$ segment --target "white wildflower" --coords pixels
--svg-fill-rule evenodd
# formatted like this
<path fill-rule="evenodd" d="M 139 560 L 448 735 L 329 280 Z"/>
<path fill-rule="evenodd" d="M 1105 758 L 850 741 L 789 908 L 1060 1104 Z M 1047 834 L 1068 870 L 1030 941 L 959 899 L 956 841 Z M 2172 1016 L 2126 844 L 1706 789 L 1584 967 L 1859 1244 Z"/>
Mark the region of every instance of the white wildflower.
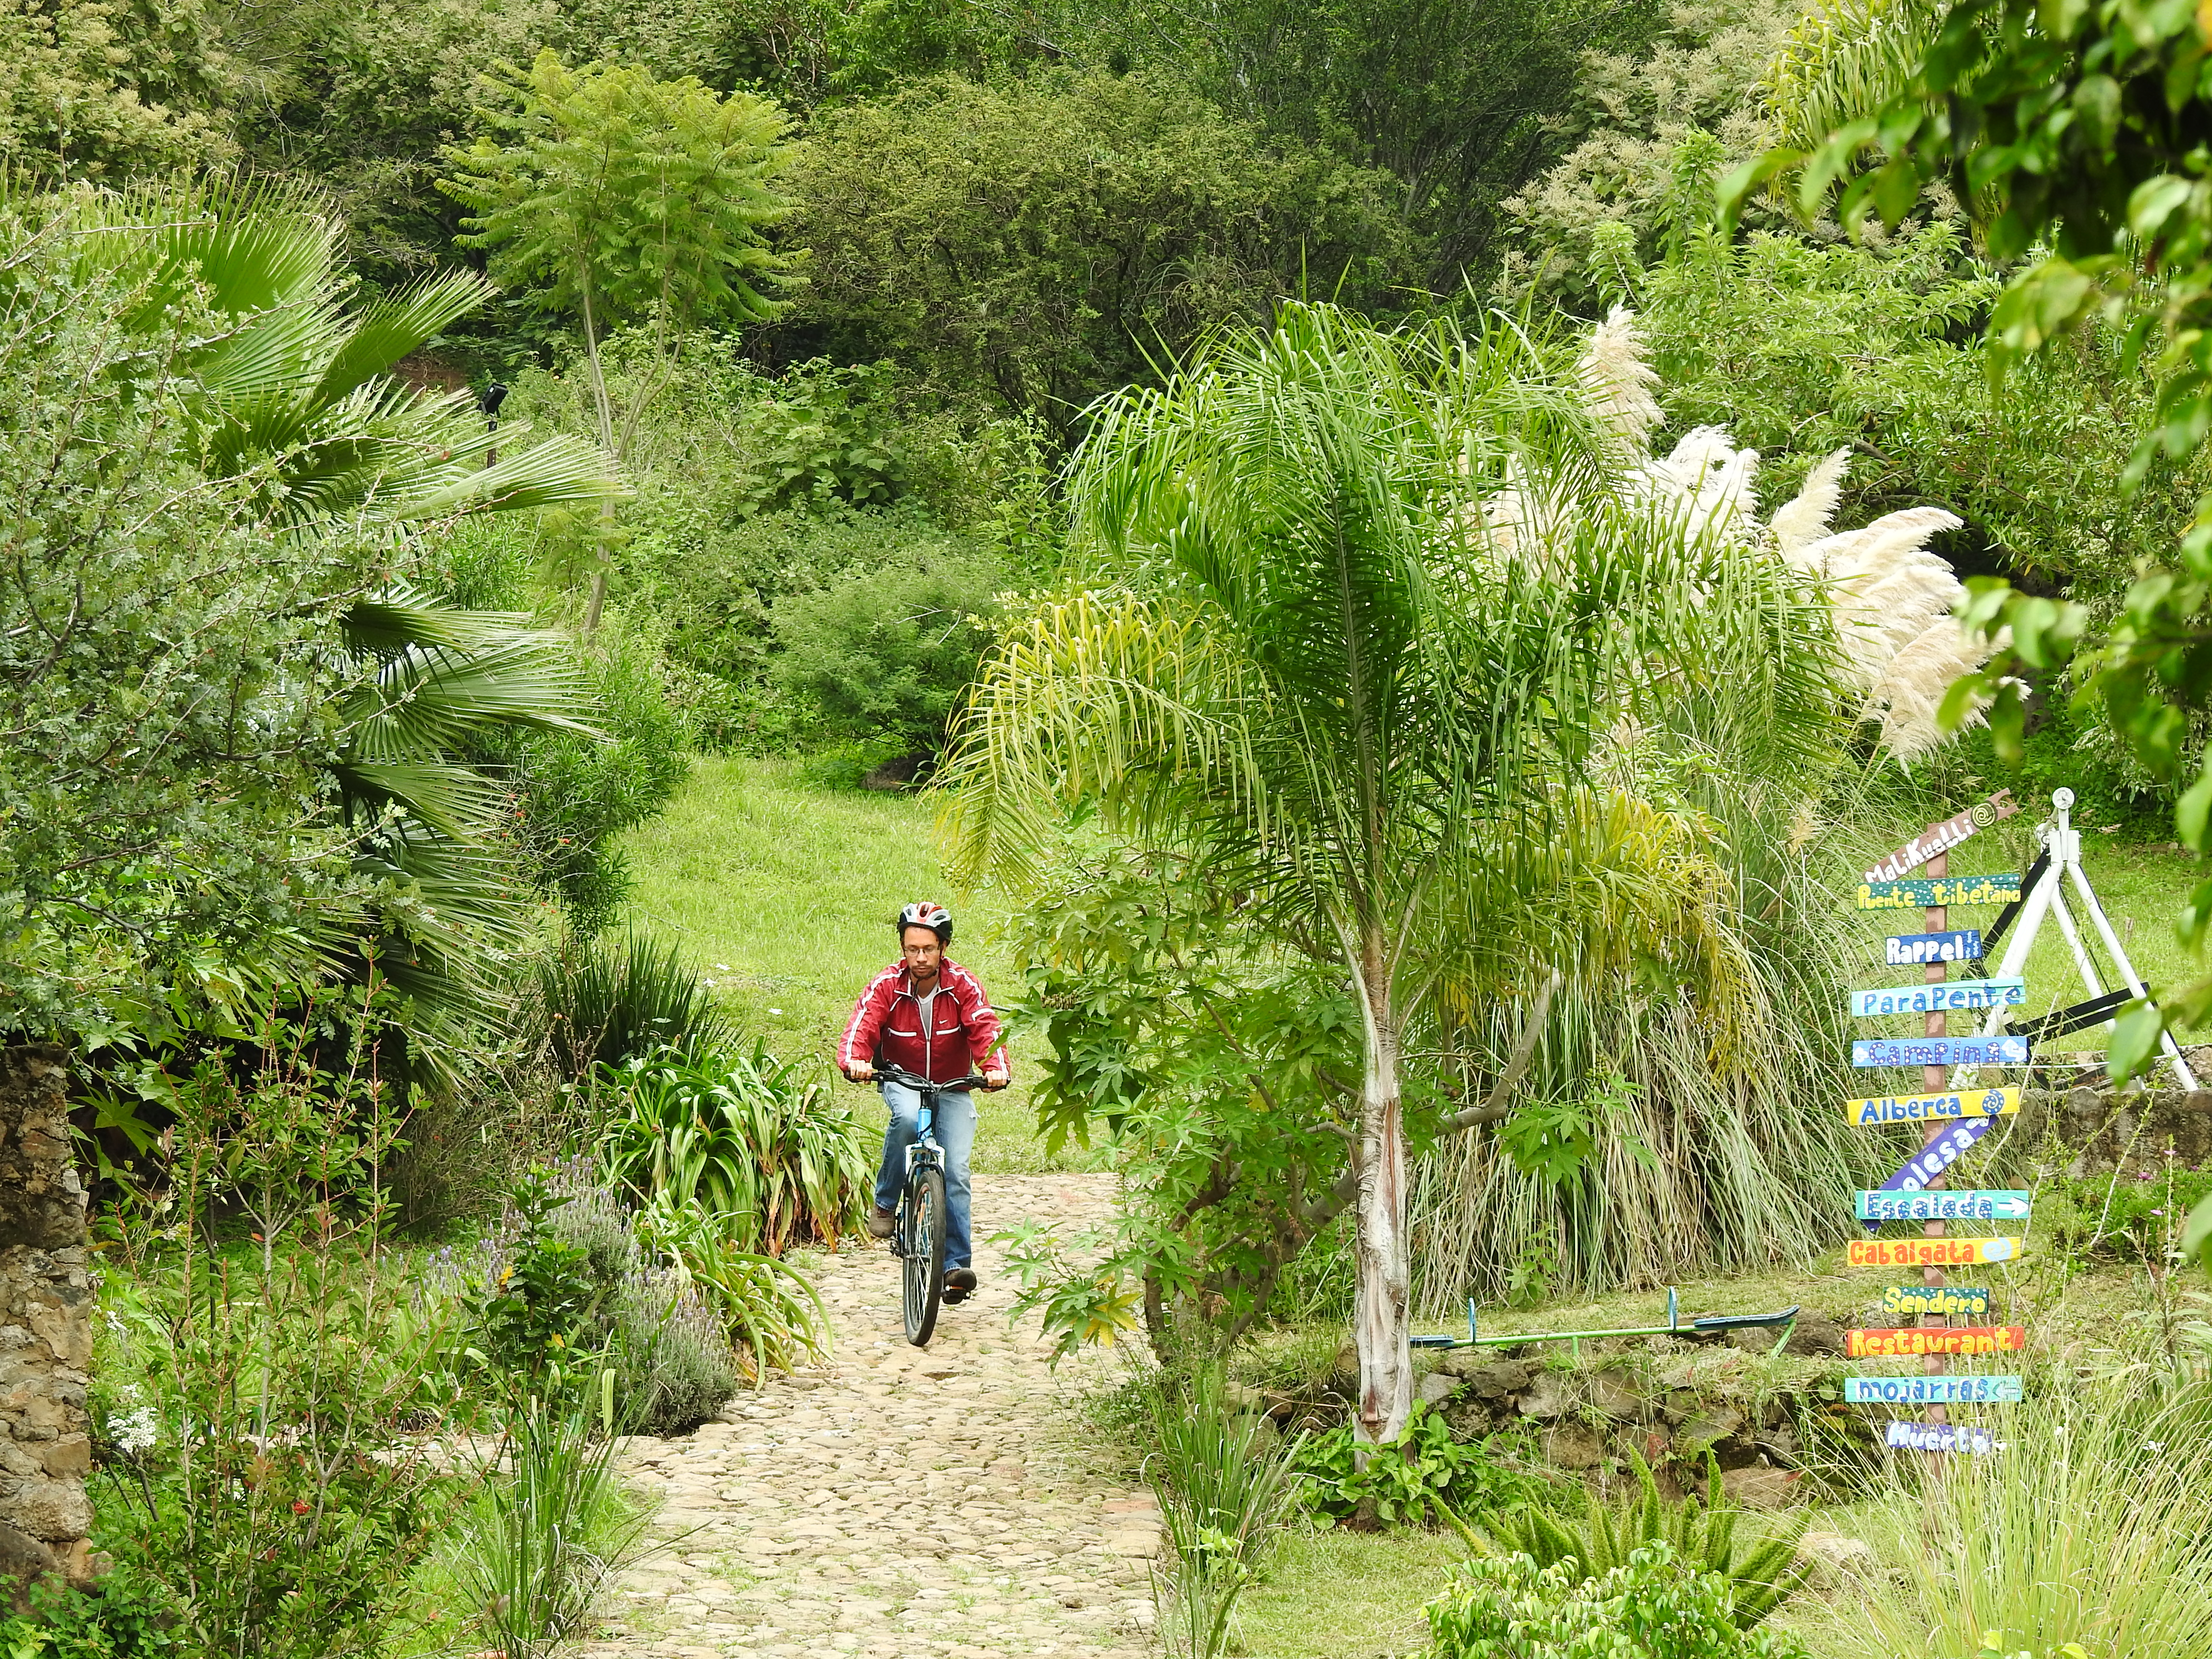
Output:
<path fill-rule="evenodd" d="M 154 1407 L 147 1405 L 115 1419 L 112 1425 L 112 1437 L 118 1449 L 126 1455 L 136 1455 L 152 1449 L 159 1439 L 157 1419 Z"/>

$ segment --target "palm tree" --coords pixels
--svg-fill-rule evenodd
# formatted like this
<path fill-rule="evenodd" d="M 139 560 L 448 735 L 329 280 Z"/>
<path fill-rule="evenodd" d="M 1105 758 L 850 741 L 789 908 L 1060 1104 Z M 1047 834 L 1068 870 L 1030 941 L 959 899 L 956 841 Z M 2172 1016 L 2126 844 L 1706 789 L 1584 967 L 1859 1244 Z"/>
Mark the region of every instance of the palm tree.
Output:
<path fill-rule="evenodd" d="M 1351 1140 L 1362 1437 L 1394 1439 L 1411 1411 L 1403 1060 L 1410 1022 L 1440 1006 L 1534 1000 L 1516 1048 L 1525 1057 L 1555 965 L 1676 936 L 1711 943 L 1700 895 L 1674 892 L 1621 834 L 1596 766 L 1656 686 L 1679 687 L 1766 616 L 1792 641 L 1814 637 L 1782 573 L 1608 498 L 1606 442 L 1571 386 L 1511 328 L 1382 334 L 1329 307 L 1291 305 L 1271 332 L 1224 336 L 1159 391 L 1130 391 L 1103 405 L 1069 477 L 1077 544 L 1089 580 L 1009 632 L 973 696 L 944 786 L 955 870 L 1018 878 L 1041 868 L 1065 811 L 1094 809 L 1112 834 L 1202 856 L 1253 895 L 1255 915 L 1319 967 L 1347 975 L 1363 1018 L 1364 1066 Z M 1704 987 L 1723 1032 L 1744 1018 L 1742 978 L 1715 945 Z M 1765 644 L 1808 712 L 1833 703 L 1817 646 L 1794 668 L 1771 637 Z M 1513 1066 L 1490 1097 L 1436 1127 L 1464 1129 L 1503 1115 Z"/>

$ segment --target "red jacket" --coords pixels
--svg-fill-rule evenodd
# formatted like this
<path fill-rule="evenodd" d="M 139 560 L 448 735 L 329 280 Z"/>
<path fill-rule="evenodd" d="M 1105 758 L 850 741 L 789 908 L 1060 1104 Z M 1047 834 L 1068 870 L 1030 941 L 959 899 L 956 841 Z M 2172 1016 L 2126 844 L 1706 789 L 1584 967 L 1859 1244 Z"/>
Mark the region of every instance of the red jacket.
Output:
<path fill-rule="evenodd" d="M 947 958 L 940 965 L 930 1031 L 922 1030 L 921 1005 L 902 959 L 878 975 L 860 997 L 839 1047 L 837 1064 L 845 1072 L 861 1063 L 893 1065 L 936 1082 L 950 1082 L 981 1071 L 987 1057 L 1003 1042 L 1003 1029 L 978 979 Z"/>

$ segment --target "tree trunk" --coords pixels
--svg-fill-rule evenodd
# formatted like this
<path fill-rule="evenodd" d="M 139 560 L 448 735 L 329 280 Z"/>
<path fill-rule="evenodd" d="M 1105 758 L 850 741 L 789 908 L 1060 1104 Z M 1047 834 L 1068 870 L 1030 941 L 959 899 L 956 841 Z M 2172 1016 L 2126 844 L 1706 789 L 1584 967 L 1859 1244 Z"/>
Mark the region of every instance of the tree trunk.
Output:
<path fill-rule="evenodd" d="M 1393 1440 L 1403 1431 L 1413 1401 L 1408 1322 L 1409 1273 L 1406 1235 L 1406 1152 L 1400 1079 L 1400 1038 L 1389 972 L 1379 939 L 1368 941 L 1358 975 L 1367 1041 L 1358 1133 L 1352 1150 L 1357 1188 L 1356 1211 L 1354 1342 L 1359 1365 L 1361 1391 L 1355 1445 L 1372 1446 Z"/>

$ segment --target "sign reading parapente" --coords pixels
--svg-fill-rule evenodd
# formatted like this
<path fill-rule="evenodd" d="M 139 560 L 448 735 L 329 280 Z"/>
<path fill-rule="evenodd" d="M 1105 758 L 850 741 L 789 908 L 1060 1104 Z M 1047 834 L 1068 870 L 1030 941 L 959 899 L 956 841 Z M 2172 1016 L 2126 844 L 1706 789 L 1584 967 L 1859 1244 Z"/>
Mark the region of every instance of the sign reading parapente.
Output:
<path fill-rule="evenodd" d="M 1918 836 L 1865 872 L 1864 879 L 1870 884 L 1894 879 L 1971 837 L 1978 831 L 2018 811 L 2018 807 L 2009 800 L 2009 790 L 2001 790 L 1990 799 L 1926 828 Z"/>
<path fill-rule="evenodd" d="M 1888 1240 L 1852 1240 L 1847 1247 L 1847 1265 L 1853 1267 L 1938 1267 L 2001 1262 L 2017 1259 L 2022 1253 L 2022 1239 L 2011 1237 L 1954 1237 Z"/>
<path fill-rule="evenodd" d="M 2023 1382 L 2018 1376 L 1923 1376 L 1904 1377 L 1851 1377 L 1844 1380 L 1844 1399 L 1848 1403 L 1927 1404 L 1947 1403 L 2016 1403 L 2024 1398 Z"/>
<path fill-rule="evenodd" d="M 1882 1192 L 1918 1192 L 1944 1172 L 1991 1127 L 1994 1119 L 1984 1116 L 1964 1119 L 1925 1145 L 1884 1183 Z"/>
<path fill-rule="evenodd" d="M 1947 1192 L 1861 1190 L 1856 1193 L 1856 1214 L 1862 1221 L 1920 1221 L 1959 1219 L 2026 1221 L 2031 1214 L 2031 1193 L 2019 1189 L 1978 1189 Z"/>
<path fill-rule="evenodd" d="M 2018 901 L 2022 896 L 2021 878 L 2016 873 L 1996 875 L 1863 882 L 1856 890 L 1856 907 L 1863 910 L 1924 908 L 1941 906 L 1995 906 Z"/>
<path fill-rule="evenodd" d="M 1860 989 L 1851 992 L 1850 1013 L 1859 1017 L 1981 1009 L 2022 1005 L 2026 1000 L 2025 978 L 1964 980 L 1876 989 Z"/>
<path fill-rule="evenodd" d="M 1852 1358 L 1914 1357 L 1930 1355 L 1984 1355 L 2021 1351 L 2025 1344 L 2025 1328 L 2018 1326 L 1880 1328 L 1851 1329 L 1846 1332 L 1846 1355 Z"/>
<path fill-rule="evenodd" d="M 1920 1316 L 1986 1318 L 1990 1311 L 1990 1292 L 1985 1288 L 1917 1285 L 1885 1286 L 1879 1308 L 1885 1316 L 1894 1319 Z"/>
<path fill-rule="evenodd" d="M 1889 1449 L 1939 1452 L 1990 1453 L 1996 1449 L 1997 1443 L 1988 1430 L 1974 1425 L 1935 1425 L 1893 1419 L 1887 1425 L 1886 1443 Z"/>
<path fill-rule="evenodd" d="M 1857 1126 L 1991 1117 L 2018 1113 L 2022 1092 L 2017 1086 L 1994 1089 L 1853 1098 L 1843 1103 L 1847 1121 Z"/>
<path fill-rule="evenodd" d="M 1895 966 L 1978 960 L 1982 955 L 1981 932 L 1977 928 L 1936 933 L 1889 936 L 1885 939 L 1885 964 Z"/>
<path fill-rule="evenodd" d="M 1907 1039 L 1863 1039 L 1852 1042 L 1851 1065 L 1863 1069 L 1897 1066 L 2023 1066 L 2028 1062 L 2030 1042 L 2026 1036 L 2008 1035 L 1988 1037 L 1924 1037 Z"/>

